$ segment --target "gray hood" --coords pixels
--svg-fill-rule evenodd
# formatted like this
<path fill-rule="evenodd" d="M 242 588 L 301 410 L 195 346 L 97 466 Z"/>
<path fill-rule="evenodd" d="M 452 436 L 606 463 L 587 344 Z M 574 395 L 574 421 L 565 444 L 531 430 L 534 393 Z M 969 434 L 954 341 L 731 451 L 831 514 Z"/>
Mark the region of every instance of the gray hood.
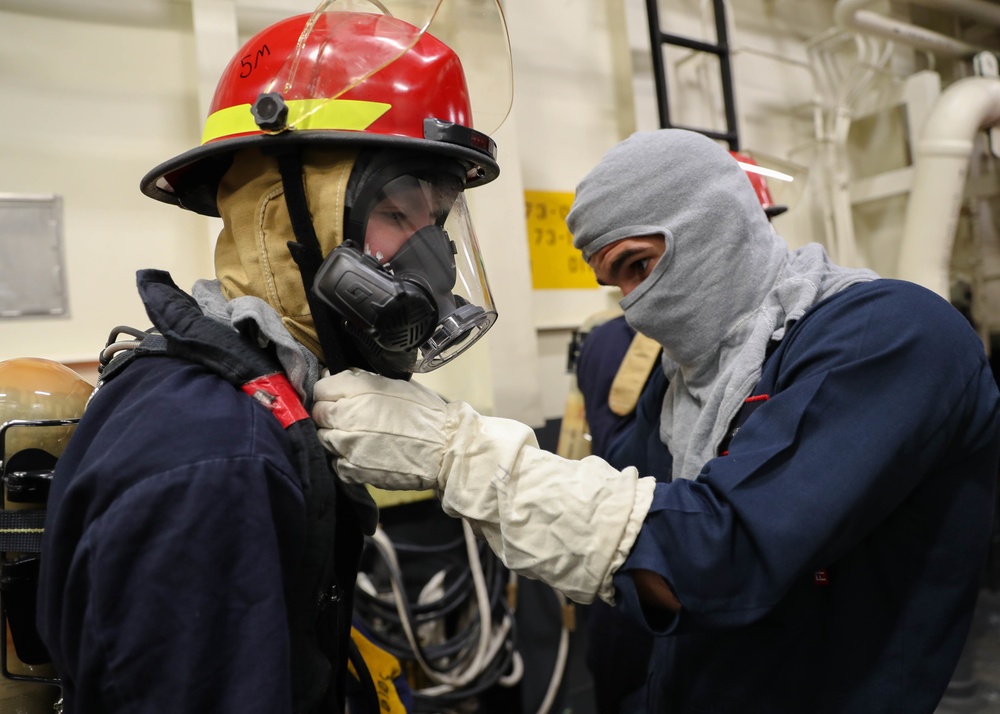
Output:
<path fill-rule="evenodd" d="M 758 381 L 768 342 L 782 339 L 786 328 L 816 302 L 854 283 L 878 277 L 870 271 L 845 269 L 831 263 L 818 243 L 792 252 L 771 227 L 747 176 L 730 154 L 714 141 L 691 131 L 671 129 L 638 133 L 611 149 L 579 186 L 567 223 L 585 260 L 609 244 L 630 236 L 663 235 L 667 250 L 648 277 L 620 303 L 630 326 L 659 342 L 664 348 L 664 369 L 670 381 L 662 412 L 661 436 L 674 457 L 674 477 L 694 478 L 714 455 L 740 405 Z"/>

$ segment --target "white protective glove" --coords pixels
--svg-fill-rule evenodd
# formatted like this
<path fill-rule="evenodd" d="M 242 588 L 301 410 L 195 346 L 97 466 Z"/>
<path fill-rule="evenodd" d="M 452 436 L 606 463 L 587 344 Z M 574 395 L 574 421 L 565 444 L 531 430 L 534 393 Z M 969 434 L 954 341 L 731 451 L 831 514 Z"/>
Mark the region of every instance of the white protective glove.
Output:
<path fill-rule="evenodd" d="M 337 472 L 348 483 L 367 483 L 386 490 L 436 490 L 446 514 L 468 519 L 506 566 L 517 573 L 544 581 L 577 602 L 589 603 L 597 596 L 614 604 L 612 577 L 630 551 L 651 504 L 655 479 L 639 478 L 634 467 L 621 472 L 595 456 L 573 461 L 539 449 L 533 430 L 517 421 L 480 415 L 463 402 L 447 403 L 423 386 L 356 370 L 321 379 L 315 386 L 313 415 L 322 443 L 334 455 Z"/>

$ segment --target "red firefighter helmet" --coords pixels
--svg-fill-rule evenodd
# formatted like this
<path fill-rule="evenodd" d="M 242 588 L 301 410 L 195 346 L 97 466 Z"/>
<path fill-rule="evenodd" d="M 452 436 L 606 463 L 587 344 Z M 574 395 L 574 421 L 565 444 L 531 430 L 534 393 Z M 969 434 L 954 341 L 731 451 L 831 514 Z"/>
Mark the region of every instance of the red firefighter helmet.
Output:
<path fill-rule="evenodd" d="M 475 25 L 472 33 L 493 43 L 493 76 L 484 82 L 509 90 L 509 49 L 503 17 L 496 0 L 475 0 L 458 6 L 463 17 L 441 11 L 444 0 L 420 0 L 407 19 L 378 12 L 390 3 L 371 4 L 369 13 L 341 10 L 348 2 L 323 2 L 315 12 L 285 19 L 257 33 L 234 56 L 221 76 L 206 120 L 201 145 L 157 166 L 142 179 L 139 187 L 147 196 L 203 214 L 217 216 L 216 189 L 234 151 L 253 145 L 277 147 L 283 142 L 317 145 L 324 143 L 370 145 L 423 150 L 459 159 L 468 170 L 468 187 L 491 181 L 499 174 L 495 142 L 486 134 L 474 129 L 467 70 L 454 49 L 437 38 L 431 31 L 457 34 L 460 26 Z M 484 66 L 483 58 L 475 58 L 468 63 Z"/>
<path fill-rule="evenodd" d="M 759 201 L 769 219 L 781 214 L 788 210 L 787 206 L 774 204 L 766 179 L 762 173 L 752 170 L 757 167 L 756 161 L 747 154 L 736 151 L 730 151 L 731 155 L 740 163 L 752 185 Z"/>

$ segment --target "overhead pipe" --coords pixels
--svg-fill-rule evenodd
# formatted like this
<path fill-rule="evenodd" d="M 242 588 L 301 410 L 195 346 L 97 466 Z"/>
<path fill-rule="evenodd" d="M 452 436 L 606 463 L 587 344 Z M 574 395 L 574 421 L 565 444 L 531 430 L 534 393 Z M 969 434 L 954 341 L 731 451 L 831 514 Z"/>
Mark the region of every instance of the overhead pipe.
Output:
<path fill-rule="evenodd" d="M 950 263 L 956 228 L 964 193 L 966 179 L 977 133 L 1000 122 L 1000 78 L 969 77 L 954 82 L 943 91 L 927 117 L 915 150 L 913 187 L 908 200 L 901 248 L 898 262 L 897 277 L 921 284 L 948 299 L 950 290 Z"/>
<path fill-rule="evenodd" d="M 868 34 L 880 36 L 902 44 L 939 54 L 960 57 L 970 56 L 985 49 L 912 24 L 902 22 L 864 8 L 880 0 L 838 0 L 834 8 L 834 21 L 840 27 L 862 34 Z M 915 0 L 918 4 L 922 3 L 945 7 L 956 12 L 965 12 L 979 18 L 996 17 L 990 13 L 987 4 L 970 0 L 959 0 L 953 3 L 929 0 Z"/>

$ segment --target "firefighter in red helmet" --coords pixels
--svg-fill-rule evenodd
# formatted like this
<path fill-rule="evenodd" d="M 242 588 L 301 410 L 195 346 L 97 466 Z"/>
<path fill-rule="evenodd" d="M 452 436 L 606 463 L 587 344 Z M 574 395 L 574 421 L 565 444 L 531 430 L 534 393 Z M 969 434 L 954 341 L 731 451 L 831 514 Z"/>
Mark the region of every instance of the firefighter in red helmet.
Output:
<path fill-rule="evenodd" d="M 347 707 L 402 712 L 408 700 L 389 656 L 378 659 L 384 668 L 371 671 L 351 634 L 352 597 L 364 534 L 375 528 L 377 513 L 365 489 L 343 484 L 334 476 L 308 414 L 313 385 L 322 371 L 359 367 L 402 379 L 444 364 L 481 337 L 497 318 L 463 192 L 497 178 L 496 146 L 488 134 L 510 105 L 495 89 L 509 86 L 509 56 L 502 14 L 496 0 L 357 3 L 326 1 L 314 12 L 277 22 L 251 38 L 230 61 L 219 82 L 199 146 L 155 167 L 139 184 L 146 196 L 223 221 L 215 252 L 215 275 L 182 292 L 163 271 L 140 270 L 136 280 L 152 329 L 115 328 L 102 355 L 98 387 L 55 473 L 46 518 L 38 606 L 39 629 L 63 683 L 65 712 L 336 712 Z M 485 64 L 502 75 L 475 81 L 480 58 L 466 63 L 459 50 L 465 41 L 494 56 Z"/>
<path fill-rule="evenodd" d="M 158 166 L 141 181 L 141 190 L 151 197 L 206 215 L 221 215 L 227 220 L 216 247 L 216 272 L 226 301 L 249 295 L 262 299 L 277 311 L 289 332 L 334 370 L 344 361 L 395 375 L 432 369 L 452 358 L 485 332 L 496 317 L 462 191 L 494 180 L 499 173 L 494 140 L 474 128 L 466 74 L 457 53 L 426 30 L 444 0 L 426 0 L 411 20 L 373 13 L 340 12 L 335 1 L 308 18 L 296 17 L 277 23 L 248 41 L 225 69 L 212 103 L 200 146 Z M 397 255 L 380 243 L 388 220 L 399 221 L 403 240 L 425 229 L 404 254 Z M 505 39 L 501 16 L 493 0 L 469 4 L 465 12 L 497 26 L 491 37 Z M 451 253 L 441 274 L 426 271 L 439 252 Z M 451 26 L 466 24 L 452 17 Z"/>

